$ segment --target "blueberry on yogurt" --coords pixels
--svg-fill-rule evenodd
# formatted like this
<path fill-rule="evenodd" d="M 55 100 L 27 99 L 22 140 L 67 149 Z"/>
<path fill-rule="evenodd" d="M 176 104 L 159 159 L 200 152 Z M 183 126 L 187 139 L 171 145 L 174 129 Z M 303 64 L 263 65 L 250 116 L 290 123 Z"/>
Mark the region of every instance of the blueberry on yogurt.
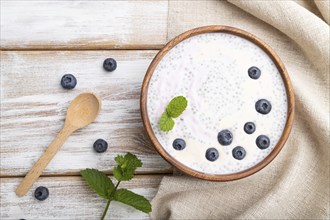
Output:
<path fill-rule="evenodd" d="M 245 123 L 244 127 L 244 131 L 248 134 L 251 134 L 255 132 L 256 128 L 255 124 L 252 122 L 249 122 Z"/>
<path fill-rule="evenodd" d="M 179 138 L 178 138 L 174 140 L 172 144 L 173 148 L 177 150 L 183 150 L 186 146 L 186 144 L 184 140 Z"/>
<path fill-rule="evenodd" d="M 270 139 L 265 135 L 262 135 L 258 136 L 256 140 L 256 145 L 259 147 L 257 148 L 264 149 L 265 149 L 269 147 L 270 143 Z"/>
<path fill-rule="evenodd" d="M 232 154 L 235 159 L 240 160 L 241 160 L 245 157 L 246 153 L 245 149 L 243 147 L 239 146 L 235 147 L 232 151 Z"/>
<path fill-rule="evenodd" d="M 217 137 L 220 144 L 226 146 L 226 145 L 230 145 L 232 143 L 233 137 L 232 132 L 226 129 L 224 130 L 223 130 L 218 133 L 218 137 Z"/>
<path fill-rule="evenodd" d="M 267 114 L 271 111 L 272 107 L 271 103 L 267 100 L 265 99 L 261 99 L 256 102 L 255 107 L 256 111 L 262 114 Z"/>
<path fill-rule="evenodd" d="M 261 73 L 260 69 L 257 67 L 253 66 L 248 69 L 248 74 L 250 78 L 254 79 L 258 79 L 260 77 Z"/>
<path fill-rule="evenodd" d="M 211 148 L 207 149 L 205 156 L 207 160 L 211 161 L 212 162 L 218 159 L 219 155 L 218 150 L 214 148 Z"/>

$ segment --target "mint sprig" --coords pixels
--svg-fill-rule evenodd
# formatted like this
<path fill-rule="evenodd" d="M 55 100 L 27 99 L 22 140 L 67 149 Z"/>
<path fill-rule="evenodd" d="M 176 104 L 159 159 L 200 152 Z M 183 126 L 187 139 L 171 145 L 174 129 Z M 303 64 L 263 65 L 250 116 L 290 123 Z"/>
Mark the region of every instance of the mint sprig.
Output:
<path fill-rule="evenodd" d="M 176 118 L 180 116 L 186 108 L 188 104 L 188 102 L 186 98 L 182 96 L 177 96 L 170 101 L 166 108 L 166 110 L 162 115 L 160 119 L 160 129 L 163 131 L 168 131 L 172 130 L 175 124 L 173 118 Z"/>
<path fill-rule="evenodd" d="M 113 171 L 114 176 L 118 182 L 115 187 L 111 179 L 107 177 L 104 173 L 95 169 L 89 169 L 81 170 L 80 172 L 84 180 L 88 183 L 89 187 L 101 197 L 108 200 L 107 204 L 101 219 L 104 219 L 108 210 L 111 201 L 117 201 L 133 207 L 138 210 L 147 213 L 151 212 L 152 208 L 150 202 L 146 198 L 131 191 L 126 189 L 117 189 L 121 181 L 128 181 L 132 179 L 137 168 L 142 166 L 142 162 L 134 155 L 128 152 L 125 156 L 119 155 L 115 158 L 117 165 Z"/>

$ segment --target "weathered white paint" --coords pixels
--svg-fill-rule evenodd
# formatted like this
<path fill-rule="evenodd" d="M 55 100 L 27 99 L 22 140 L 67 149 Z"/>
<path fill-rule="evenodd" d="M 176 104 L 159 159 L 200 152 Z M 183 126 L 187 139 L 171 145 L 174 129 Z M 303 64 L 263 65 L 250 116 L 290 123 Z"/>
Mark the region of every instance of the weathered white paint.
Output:
<path fill-rule="evenodd" d="M 1 1 L 1 48 L 12 49 L 18 48 L 33 49 L 40 48 L 44 49 L 55 48 L 95 49 L 100 48 L 106 49 L 113 48 L 159 48 L 166 42 L 167 26 L 168 2 L 160 0 L 140 1 L 132 0 L 124 1 L 34 1 Z"/>
<path fill-rule="evenodd" d="M 141 122 L 139 100 L 140 89 L 146 69 L 157 51 L 145 51 L 25 51 L 15 52 L 5 51 L 1 52 L 1 143 L 0 150 L 1 176 L 24 176 L 55 136 L 63 125 L 67 107 L 72 99 L 81 92 L 92 91 L 99 95 L 102 100 L 102 108 L 96 121 L 87 127 L 77 131 L 68 139 L 59 152 L 44 171 L 43 175 L 59 174 L 64 175 L 77 174 L 81 169 L 89 167 L 99 169 L 110 173 L 114 163 L 114 158 L 118 153 L 133 152 L 144 162 L 143 168 L 138 169 L 137 173 L 168 173 L 172 171 L 171 166 L 160 157 L 149 140 Z M 65 90 L 60 85 L 61 76 L 66 73 L 71 73 L 76 76 L 78 82 L 76 88 L 72 90 Z M 101 154 L 95 153 L 92 146 L 97 138 L 102 138 L 108 141 L 109 147 L 106 153 Z M 116 58 L 118 66 L 117 70 L 111 73 L 104 71 L 102 66 L 103 60 L 108 57 Z"/>
<path fill-rule="evenodd" d="M 88 187 L 86 182 L 80 177 L 43 177 L 38 180 L 33 188 L 23 197 L 16 196 L 15 189 L 21 180 L 21 178 L 1 178 L 0 189 L 1 206 L 0 213 L 0 219 L 52 219 L 100 219 L 107 201 L 99 197 Z M 150 201 L 155 195 L 162 176 L 158 175 L 147 176 L 139 175 L 129 182 L 122 182 L 119 188 L 127 188 L 146 197 Z M 108 211 L 106 219 L 149 219 L 148 214 L 136 210 L 128 206 L 116 202 L 112 202 Z M 33 195 L 35 188 L 39 186 L 44 186 L 48 188 L 50 195 L 46 200 L 42 201 L 36 200 Z"/>
<path fill-rule="evenodd" d="M 1 49 L 27 51 L 1 51 L 1 91 L 0 198 L 0 219 L 99 219 L 106 204 L 104 200 L 91 191 L 80 177 L 72 175 L 87 167 L 93 167 L 110 173 L 114 163 L 113 159 L 118 153 L 133 152 L 145 163 L 136 173 L 154 174 L 146 176 L 139 175 L 131 182 L 121 185 L 144 195 L 150 200 L 155 194 L 162 176 L 155 173 L 171 173 L 173 168 L 157 154 L 147 136 L 140 119 L 139 101 L 140 89 L 146 69 L 157 51 L 82 51 L 86 49 L 158 49 L 167 42 L 167 31 L 168 1 L 162 0 L 137 1 L 133 0 L 119 1 L 1 1 Z M 73 134 L 67 141 L 42 175 L 48 175 L 40 178 L 26 196 L 19 198 L 15 195 L 15 190 L 21 180 L 18 176 L 23 176 L 29 170 L 63 125 L 67 106 L 74 97 L 83 91 L 92 91 L 101 96 L 103 103 L 101 112 L 95 123 Z M 112 202 L 106 219 L 148 219 L 148 215 L 121 204 Z M 60 87 L 60 79 L 64 73 L 72 73 L 78 78 L 78 85 L 73 91 L 67 91 Z M 46 201 L 40 202 L 33 198 L 33 190 L 42 184 L 50 189 L 50 196 Z M 92 144 L 98 138 L 105 138 L 109 144 L 108 152 L 99 155 L 93 151 Z M 102 67 L 103 60 L 108 57 L 114 57 L 118 62 L 118 69 L 112 73 L 105 72 Z M 81 51 L 28 51 L 38 49 L 47 50 L 66 49 Z"/>

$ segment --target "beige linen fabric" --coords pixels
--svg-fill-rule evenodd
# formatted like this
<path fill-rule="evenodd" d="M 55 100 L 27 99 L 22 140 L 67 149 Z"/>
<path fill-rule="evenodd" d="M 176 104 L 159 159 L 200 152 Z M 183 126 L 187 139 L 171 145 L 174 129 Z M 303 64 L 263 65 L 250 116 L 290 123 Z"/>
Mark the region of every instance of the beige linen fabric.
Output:
<path fill-rule="evenodd" d="M 198 26 L 214 24 L 234 26 L 248 31 L 256 35 L 268 44 L 278 53 L 285 65 L 291 78 L 294 89 L 296 101 L 296 115 L 294 125 L 290 136 L 284 148 L 271 164 L 254 175 L 240 180 L 228 182 L 209 182 L 185 176 L 179 176 L 163 177 L 158 193 L 152 201 L 153 211 L 150 216 L 154 219 L 229 219 L 233 218 L 246 219 L 330 219 L 329 200 L 329 101 L 329 34 L 329 1 L 254 1 L 250 0 L 232 1 L 170 1 L 169 22 L 169 37 L 171 38 L 184 31 Z"/>

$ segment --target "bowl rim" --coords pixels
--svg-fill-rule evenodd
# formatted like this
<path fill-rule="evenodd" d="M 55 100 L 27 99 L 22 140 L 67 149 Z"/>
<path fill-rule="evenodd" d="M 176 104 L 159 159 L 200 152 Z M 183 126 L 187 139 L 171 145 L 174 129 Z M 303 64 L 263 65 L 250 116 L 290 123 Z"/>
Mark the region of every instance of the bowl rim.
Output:
<path fill-rule="evenodd" d="M 151 141 L 158 152 L 165 160 L 184 173 L 197 178 L 212 181 L 227 181 L 240 179 L 251 175 L 261 170 L 267 165 L 276 157 L 283 147 L 289 135 L 292 128 L 295 112 L 295 103 L 293 89 L 289 76 L 284 65 L 277 54 L 273 50 L 273 49 L 261 40 L 252 34 L 243 30 L 229 26 L 217 25 L 212 25 L 210 26 L 205 26 L 192 29 L 185 32 L 177 36 L 168 42 L 156 55 L 150 64 L 143 81 L 141 90 L 140 103 L 140 108 L 143 124 Z M 149 119 L 147 109 L 147 99 L 149 82 L 154 71 L 160 61 L 167 53 L 171 49 L 184 40 L 190 37 L 201 34 L 210 33 L 217 33 L 215 32 L 229 33 L 246 39 L 260 47 L 271 59 L 273 61 L 280 73 L 286 89 L 288 104 L 287 118 L 284 130 L 278 142 L 272 151 L 261 161 L 252 167 L 236 173 L 228 174 L 210 174 L 198 171 L 191 168 L 174 159 L 171 155 L 167 153 L 158 141 L 152 129 Z"/>

